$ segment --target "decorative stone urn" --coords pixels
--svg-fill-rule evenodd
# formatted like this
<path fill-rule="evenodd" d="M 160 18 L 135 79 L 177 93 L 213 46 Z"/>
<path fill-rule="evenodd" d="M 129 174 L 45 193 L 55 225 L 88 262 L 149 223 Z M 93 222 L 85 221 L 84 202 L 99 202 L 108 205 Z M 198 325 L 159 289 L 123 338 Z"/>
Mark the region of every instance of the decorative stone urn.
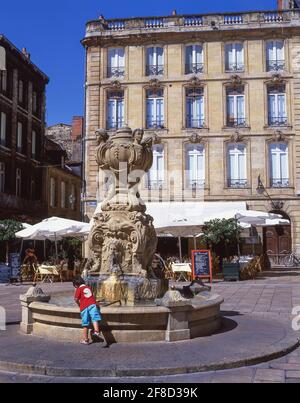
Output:
<path fill-rule="evenodd" d="M 110 302 L 120 301 L 127 304 L 133 304 L 138 301 L 145 300 L 152 300 L 164 294 L 168 287 L 167 282 L 152 277 L 151 263 L 157 246 L 157 240 L 152 217 L 146 214 L 146 207 L 139 196 L 138 187 L 142 178 L 152 165 L 153 160 L 152 147 L 152 138 L 143 139 L 143 130 L 137 129 L 133 131 L 126 127 L 109 136 L 105 130 L 96 131 L 98 146 L 96 153 L 96 160 L 101 170 L 106 170 L 112 180 L 106 197 L 101 206 L 101 212 L 95 214 L 93 227 L 89 239 L 89 246 L 94 255 L 94 259 L 97 263 L 98 270 L 93 266 L 93 276 L 88 280 L 93 288 L 98 299 Z M 100 275 L 95 283 L 95 274 Z"/>

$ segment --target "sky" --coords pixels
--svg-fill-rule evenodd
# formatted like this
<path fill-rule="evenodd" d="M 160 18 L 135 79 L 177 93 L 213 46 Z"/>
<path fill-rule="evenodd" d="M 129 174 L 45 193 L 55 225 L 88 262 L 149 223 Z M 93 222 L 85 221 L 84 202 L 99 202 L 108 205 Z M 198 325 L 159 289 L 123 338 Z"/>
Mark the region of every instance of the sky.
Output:
<path fill-rule="evenodd" d="M 0 34 L 3 34 L 21 50 L 25 46 L 31 55 L 31 60 L 44 72 L 49 76 L 50 82 L 47 88 L 47 124 L 52 125 L 58 123 L 70 123 L 73 115 L 84 115 L 84 49 L 80 42 L 84 35 L 86 22 L 97 18 L 101 14 L 108 18 L 115 18 L 143 16 L 168 15 L 175 9 L 178 14 L 194 14 L 228 11 L 267 10 L 276 9 L 277 0 L 216 0 L 212 2 L 205 0 L 152 0 L 148 2 L 140 0 L 28 0 L 11 0 L 9 1 L 1 1 L 0 14 Z"/>

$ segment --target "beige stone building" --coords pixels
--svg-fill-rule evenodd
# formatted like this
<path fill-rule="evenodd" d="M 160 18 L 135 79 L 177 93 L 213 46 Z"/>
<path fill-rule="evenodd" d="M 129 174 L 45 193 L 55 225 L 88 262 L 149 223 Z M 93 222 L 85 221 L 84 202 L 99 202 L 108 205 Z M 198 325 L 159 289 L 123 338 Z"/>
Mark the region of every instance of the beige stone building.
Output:
<path fill-rule="evenodd" d="M 279 11 L 201 15 L 174 15 L 165 17 L 106 20 L 102 18 L 88 23 L 83 44 L 86 49 L 86 120 L 84 173 L 85 177 L 84 210 L 86 215 L 92 216 L 100 190 L 97 186 L 99 175 L 95 158 L 95 130 L 104 127 L 111 133 L 125 125 L 144 128 L 146 135 L 155 137 L 153 169 L 141 183 L 141 196 L 152 200 L 198 201 L 204 199 L 208 202 L 245 202 L 249 208 L 264 211 L 279 211 L 291 221 L 291 226 L 266 228 L 261 234 L 265 250 L 276 256 L 292 250 L 300 254 L 300 10 Z"/>

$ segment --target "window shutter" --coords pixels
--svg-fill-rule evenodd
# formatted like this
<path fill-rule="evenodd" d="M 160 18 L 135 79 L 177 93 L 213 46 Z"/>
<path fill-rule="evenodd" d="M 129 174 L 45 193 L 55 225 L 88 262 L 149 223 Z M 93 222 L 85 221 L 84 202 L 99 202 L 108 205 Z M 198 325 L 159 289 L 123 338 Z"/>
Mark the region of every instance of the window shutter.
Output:
<path fill-rule="evenodd" d="M 1 121 L 1 125 L 0 140 L 0 144 L 5 145 L 6 145 L 6 127 L 7 123 L 6 120 L 6 114 L 3 112 L 1 112 L 1 117 L 0 115 Z"/>

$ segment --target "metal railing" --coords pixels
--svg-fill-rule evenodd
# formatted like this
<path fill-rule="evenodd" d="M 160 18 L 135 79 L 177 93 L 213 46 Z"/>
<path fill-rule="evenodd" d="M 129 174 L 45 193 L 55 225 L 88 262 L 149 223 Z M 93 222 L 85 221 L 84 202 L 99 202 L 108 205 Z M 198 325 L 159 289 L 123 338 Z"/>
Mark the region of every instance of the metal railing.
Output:
<path fill-rule="evenodd" d="M 189 180 L 188 183 L 188 187 L 193 190 L 194 189 L 203 189 L 205 186 L 205 179 L 200 179 L 202 180 L 197 179 L 199 180 Z"/>
<path fill-rule="evenodd" d="M 203 73 L 204 69 L 204 63 L 190 63 L 185 65 L 185 73 L 188 74 L 194 74 Z"/>
<path fill-rule="evenodd" d="M 162 65 L 147 65 L 146 68 L 146 74 L 147 76 L 156 75 L 163 75 L 164 73 L 164 66 Z"/>
<path fill-rule="evenodd" d="M 153 120 L 149 120 L 149 119 L 146 121 L 146 125 L 147 129 L 161 129 L 165 128 L 164 125 L 164 121 L 162 120 L 157 120 L 159 119 Z"/>
<path fill-rule="evenodd" d="M 270 186 L 273 188 L 280 188 L 289 187 L 289 178 L 271 178 L 270 181 Z"/>
<path fill-rule="evenodd" d="M 108 66 L 107 69 L 107 77 L 124 77 L 125 73 L 125 67 L 123 66 L 111 67 L 113 66 Z"/>
<path fill-rule="evenodd" d="M 204 119 L 196 119 L 189 117 L 187 117 L 186 122 L 186 128 L 203 128 L 205 125 Z"/>
<path fill-rule="evenodd" d="M 267 70 L 270 71 L 281 71 L 285 69 L 285 60 L 268 60 L 267 63 Z"/>
<path fill-rule="evenodd" d="M 269 116 L 268 121 L 269 126 L 286 126 L 288 122 L 287 119 L 287 117 L 282 117 L 284 116 L 279 117 Z"/>
<path fill-rule="evenodd" d="M 227 180 L 227 184 L 229 188 L 245 188 L 247 185 L 247 179 L 231 179 L 231 178 Z"/>
<path fill-rule="evenodd" d="M 151 190 L 159 190 L 163 188 L 164 182 L 163 180 L 148 180 L 147 183 L 148 189 Z"/>
<path fill-rule="evenodd" d="M 229 117 L 228 119 L 227 117 L 227 127 L 233 127 L 244 126 L 246 125 L 246 121 L 245 118 L 233 118 Z"/>
<path fill-rule="evenodd" d="M 107 129 L 119 129 L 125 126 L 125 124 L 124 120 L 120 120 L 114 121 L 108 120 L 107 123 Z"/>
<path fill-rule="evenodd" d="M 231 72 L 244 71 L 244 63 L 231 63 L 226 65 L 226 72 Z"/>

